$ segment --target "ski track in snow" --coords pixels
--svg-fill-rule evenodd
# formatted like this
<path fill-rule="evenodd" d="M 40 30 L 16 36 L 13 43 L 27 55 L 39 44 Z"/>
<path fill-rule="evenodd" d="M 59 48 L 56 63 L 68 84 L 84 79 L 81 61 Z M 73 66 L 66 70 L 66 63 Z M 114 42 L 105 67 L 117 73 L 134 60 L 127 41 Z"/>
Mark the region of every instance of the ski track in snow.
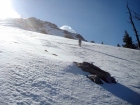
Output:
<path fill-rule="evenodd" d="M 136 50 L 122 48 L 105 45 L 95 44 L 86 42 L 82 42 L 82 47 L 78 47 L 78 41 L 55 36 L 41 34 L 35 32 L 27 31 L 15 28 L 0 26 L 0 64 L 0 105 L 64 105 L 91 105 L 95 104 L 100 105 L 104 105 L 108 104 L 113 105 L 127 105 L 131 104 L 136 105 L 140 105 L 140 56 L 140 52 Z M 81 62 L 85 61 L 92 62 L 97 66 L 106 71 L 116 78 L 118 84 L 109 84 L 105 83 L 105 81 L 103 85 L 98 85 L 90 81 L 86 76 L 88 73 L 84 72 L 73 64 L 74 61 Z"/>

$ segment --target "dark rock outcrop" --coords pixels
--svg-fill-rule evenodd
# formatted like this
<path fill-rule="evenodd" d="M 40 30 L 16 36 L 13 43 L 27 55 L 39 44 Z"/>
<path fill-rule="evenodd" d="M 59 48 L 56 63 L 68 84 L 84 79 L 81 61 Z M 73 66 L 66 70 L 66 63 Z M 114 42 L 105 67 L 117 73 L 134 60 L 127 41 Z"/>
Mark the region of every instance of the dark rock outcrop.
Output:
<path fill-rule="evenodd" d="M 87 79 L 88 78 L 97 84 L 103 84 L 103 83 L 100 78 L 96 75 L 87 75 Z"/>
<path fill-rule="evenodd" d="M 76 65 L 84 71 L 91 73 L 93 76 L 93 81 L 95 81 L 95 77 L 98 77 L 105 81 L 105 82 L 110 83 L 116 83 L 116 81 L 114 77 L 111 77 L 110 73 L 107 72 L 92 64 L 87 62 L 80 63 L 76 62 L 74 62 Z"/>

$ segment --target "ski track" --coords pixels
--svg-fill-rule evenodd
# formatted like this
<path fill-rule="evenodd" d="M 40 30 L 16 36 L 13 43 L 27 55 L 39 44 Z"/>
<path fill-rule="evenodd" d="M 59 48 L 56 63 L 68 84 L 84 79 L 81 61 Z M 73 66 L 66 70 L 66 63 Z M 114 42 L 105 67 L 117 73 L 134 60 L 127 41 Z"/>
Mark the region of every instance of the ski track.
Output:
<path fill-rule="evenodd" d="M 140 103 L 140 60 L 139 51 L 129 49 L 121 48 L 105 45 L 95 44 L 86 42 L 82 42 L 82 47 L 78 47 L 78 41 L 49 35 L 46 35 L 38 33 L 19 29 L 0 26 L 1 37 L 0 44 L 0 58 L 1 56 L 0 65 L 0 105 L 63 105 L 91 105 L 95 104 L 100 105 L 104 105 L 108 104 L 113 105 L 130 105 L 128 104 L 139 105 Z M 105 81 L 103 85 L 98 85 L 90 81 L 86 76 L 88 73 L 84 72 L 73 64 L 74 61 L 81 62 L 86 61 L 91 62 L 102 69 L 108 72 L 115 77 L 118 83 L 116 84 L 109 84 L 105 83 Z M 58 55 L 56 56 L 52 54 Z M 47 50 L 48 52 L 44 51 Z"/>

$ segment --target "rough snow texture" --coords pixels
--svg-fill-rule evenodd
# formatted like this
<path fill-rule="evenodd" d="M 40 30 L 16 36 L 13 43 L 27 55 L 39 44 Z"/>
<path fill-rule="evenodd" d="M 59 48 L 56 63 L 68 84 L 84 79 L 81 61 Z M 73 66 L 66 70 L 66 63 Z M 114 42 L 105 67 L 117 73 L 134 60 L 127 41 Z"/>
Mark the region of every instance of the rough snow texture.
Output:
<path fill-rule="evenodd" d="M 122 48 L 90 43 L 86 42 L 82 42 L 82 47 L 78 47 L 78 41 L 56 36 L 46 35 L 34 32 L 22 30 L 20 29 L 0 26 L 0 105 L 57 105 L 96 105 L 127 105 L 131 104 L 136 105 L 140 105 L 140 51 L 130 49 Z M 109 84 L 105 83 L 102 85 L 98 85 L 94 83 L 85 76 L 89 73 L 84 72 L 80 69 L 73 63 L 74 61 L 81 62 L 85 61 L 89 62 L 93 62 L 95 65 L 108 72 L 115 77 L 118 83 L 116 84 Z"/>

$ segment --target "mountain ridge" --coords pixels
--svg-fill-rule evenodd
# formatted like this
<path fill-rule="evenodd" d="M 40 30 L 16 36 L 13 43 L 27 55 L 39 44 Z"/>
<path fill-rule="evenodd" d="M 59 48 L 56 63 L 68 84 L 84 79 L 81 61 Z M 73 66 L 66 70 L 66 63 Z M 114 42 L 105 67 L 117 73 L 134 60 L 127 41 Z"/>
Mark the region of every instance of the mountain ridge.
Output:
<path fill-rule="evenodd" d="M 79 39 L 79 38 L 83 40 L 83 41 L 87 41 L 83 38 L 83 36 L 77 33 L 73 33 L 66 30 L 63 30 L 59 28 L 58 27 L 56 24 L 50 22 L 39 20 L 41 19 L 36 19 L 35 17 L 31 17 L 26 19 L 22 18 L 14 18 L 2 20 L 0 20 L 0 25 L 6 26 L 10 26 L 20 28 L 26 30 L 37 32 L 45 34 L 48 34 L 57 36 L 61 36 L 66 38 L 75 39 Z"/>

